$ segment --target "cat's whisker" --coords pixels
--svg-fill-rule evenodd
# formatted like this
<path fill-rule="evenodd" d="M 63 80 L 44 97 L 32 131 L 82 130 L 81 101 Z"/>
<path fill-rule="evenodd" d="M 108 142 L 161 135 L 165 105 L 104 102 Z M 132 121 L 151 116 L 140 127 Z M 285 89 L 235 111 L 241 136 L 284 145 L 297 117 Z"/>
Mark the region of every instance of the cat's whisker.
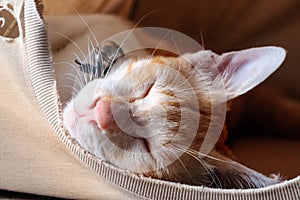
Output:
<path fill-rule="evenodd" d="M 99 47 L 101 50 L 101 45 L 100 43 L 95 47 L 93 42 L 92 42 L 90 38 L 87 39 L 89 40 L 88 47 L 88 55 L 89 60 L 85 62 L 90 63 L 91 67 L 92 66 L 99 66 L 99 63 L 97 62 L 103 63 L 103 57 L 101 52 L 94 52 L 99 50 Z M 100 69 L 97 67 L 94 74 L 92 69 L 91 68 L 92 74 L 90 71 L 90 79 L 92 80 L 100 78 L 99 75 L 101 73 L 102 75 L 102 72 L 98 73 Z"/>
<path fill-rule="evenodd" d="M 63 88 L 65 93 L 68 94 L 70 94 L 73 98 L 73 94 L 74 88 L 73 86 L 63 84 L 62 86 L 61 84 L 61 88 Z"/>
<path fill-rule="evenodd" d="M 65 88 L 67 89 L 65 90 L 67 91 L 63 90 L 68 93 L 73 97 L 80 91 L 73 86 L 69 85 L 63 85 L 60 87 Z"/>
<path fill-rule="evenodd" d="M 105 76 L 106 77 L 108 73 L 109 75 L 110 69 L 111 71 L 112 65 L 113 65 L 115 60 L 116 60 L 118 53 L 114 53 L 114 56 L 110 62 L 110 66 L 109 64 L 107 72 Z M 130 31 L 130 32 L 124 39 L 119 46 L 117 50 L 115 50 L 115 52 L 119 52 L 121 48 L 121 47 L 128 38 L 133 30 Z"/>
<path fill-rule="evenodd" d="M 81 88 L 81 86 L 79 82 L 74 80 L 73 76 L 70 76 L 68 73 L 66 76 L 66 80 L 72 81 L 72 82 L 71 86 L 70 84 L 64 84 L 70 86 L 71 88 L 72 86 L 75 91 L 75 88 L 78 92 Z M 78 87 L 76 87 L 77 84 Z"/>
<path fill-rule="evenodd" d="M 81 81 L 83 85 L 85 85 L 90 81 L 87 79 L 87 75 L 83 72 L 83 74 L 84 75 L 80 76 Z M 78 60 L 81 64 L 82 62 L 82 61 L 77 54 L 74 54 L 75 58 L 76 56 L 76 60 Z M 78 67 L 74 69 L 77 71 L 77 75 L 80 74 L 81 74 L 79 69 L 78 68 Z"/>
<path fill-rule="evenodd" d="M 72 83 L 76 83 L 79 87 L 80 90 L 83 86 L 82 82 L 77 78 L 79 77 L 75 75 L 70 73 L 66 73 L 65 75 L 67 80 L 70 80 L 74 82 Z"/>
<path fill-rule="evenodd" d="M 171 37 L 171 39 L 173 42 L 177 52 L 177 55 L 181 55 L 181 53 L 176 42 L 174 38 L 174 37 L 175 36 Z"/>
<path fill-rule="evenodd" d="M 72 73 L 67 73 L 64 75 L 71 76 L 71 74 L 73 79 L 75 79 L 73 80 L 77 82 L 78 86 L 80 86 L 80 88 L 84 87 L 84 84 L 85 86 L 83 79 L 82 81 L 82 76 L 80 76 L 80 71 L 77 67 L 70 63 L 66 62 L 60 62 L 60 64 L 65 64 L 72 68 L 76 71 L 76 75 Z M 70 78 L 69 80 L 71 80 Z"/>
<path fill-rule="evenodd" d="M 76 48 L 76 50 L 77 48 L 83 57 L 85 56 L 85 55 L 83 51 L 77 43 L 75 42 L 70 38 L 64 34 L 60 33 L 61 32 L 54 31 L 54 33 L 59 35 L 72 43 Z"/>
<path fill-rule="evenodd" d="M 70 76 L 73 78 L 71 79 L 70 77 L 66 79 L 68 80 L 75 81 L 73 82 L 72 86 L 69 87 L 72 87 L 73 91 L 72 96 L 75 96 L 79 91 L 82 87 L 81 83 L 78 81 L 75 80 L 77 79 L 74 80 L 74 76 L 72 73 L 72 77 L 71 74 L 66 75 L 69 76 Z"/>
<path fill-rule="evenodd" d="M 178 94 L 183 93 L 194 92 L 192 93 L 199 94 L 203 94 L 204 92 L 199 90 L 199 89 L 194 87 L 195 88 L 177 88 L 176 86 L 176 90 Z M 204 90 L 203 88 L 200 89 Z"/>
<path fill-rule="evenodd" d="M 74 65 L 74 64 L 67 62 L 56 62 L 52 64 L 57 65 L 63 64 L 68 66 L 75 70 L 77 73 L 77 75 L 81 73 L 80 72 L 79 69 L 75 66 Z M 77 82 L 77 83 L 80 87 L 81 88 L 85 85 L 83 81 L 81 76 L 75 76 L 73 73 L 73 77 Z M 70 76 L 71 73 L 67 73 L 70 74 L 67 76 Z M 79 79 L 80 77 L 80 81 Z M 69 80 L 71 80 L 70 78 Z"/>
<path fill-rule="evenodd" d="M 88 55 L 90 55 L 95 49 L 95 48 L 94 44 L 89 36 L 87 36 L 88 44 Z M 101 45 L 97 43 L 96 45 L 97 45 Z M 99 46 L 95 46 L 97 47 Z"/>
<path fill-rule="evenodd" d="M 196 74 L 196 70 L 193 70 L 192 73 L 190 73 L 188 77 L 184 79 L 186 80 L 182 81 L 182 83 L 176 86 L 179 88 L 183 85 L 187 83 L 188 83 L 188 82 L 193 76 L 195 72 Z"/>
<path fill-rule="evenodd" d="M 78 16 L 84 25 L 88 30 L 91 36 L 92 36 L 93 42 L 89 36 L 88 39 L 88 43 L 89 47 L 88 52 L 89 50 L 88 56 L 90 60 L 88 60 L 93 62 L 88 62 L 86 63 L 90 63 L 91 66 L 94 66 L 96 61 L 92 59 L 90 55 L 93 54 L 94 48 L 95 50 L 94 44 L 96 44 L 96 47 L 99 47 L 100 45 L 95 34 L 92 29 L 80 13 L 77 11 L 69 0 L 66 0 L 69 5 Z M 94 75 L 93 70 L 94 69 L 87 69 L 88 71 L 87 75 L 83 77 L 85 77 L 85 84 L 86 84 L 90 81 L 96 78 L 100 78 L 98 76 L 98 71 L 97 73 L 98 68 L 96 68 L 96 75 Z M 79 49 L 82 56 L 85 57 L 85 55 L 78 45 L 75 44 L 71 39 L 66 36 L 65 36 L 62 34 L 60 34 L 70 41 L 75 45 L 77 49 Z M 100 59 L 102 59 L 102 55 L 100 55 Z M 86 58 L 85 61 L 88 61 Z M 80 60 L 82 59 L 77 59 Z"/>
<path fill-rule="evenodd" d="M 191 74 L 179 85 L 178 86 L 180 87 L 185 84 L 193 77 L 194 73 L 196 73 L 196 70 L 193 70 Z"/>
<path fill-rule="evenodd" d="M 205 45 L 202 31 L 200 29 L 200 35 L 201 43 L 201 47 L 203 47 L 203 51 L 205 49 Z"/>
<path fill-rule="evenodd" d="M 180 74 L 182 61 L 180 58 L 179 67 L 180 68 L 178 68 L 176 76 L 171 84 L 171 85 L 175 83 L 177 80 Z M 177 51 L 178 55 L 181 55 L 180 51 L 177 45 L 175 39 L 174 41 L 174 37 L 171 38 L 174 43 L 175 47 Z"/>
<path fill-rule="evenodd" d="M 88 30 L 89 32 L 92 36 L 96 44 L 98 45 L 98 42 L 96 37 L 94 33 L 91 28 L 86 21 L 82 16 L 71 3 L 69 0 L 65 0 L 73 10 L 79 17 L 82 22 Z"/>
<path fill-rule="evenodd" d="M 182 162 L 180 158 L 177 158 L 177 156 L 174 152 L 170 151 L 167 153 L 173 154 L 177 161 L 178 160 L 179 161 L 181 165 L 188 175 L 191 180 L 193 178 L 188 170 L 185 166 L 183 162 Z M 182 150 L 177 149 L 180 151 Z M 184 153 L 183 150 L 182 152 Z"/>
<path fill-rule="evenodd" d="M 82 78 L 79 74 L 78 72 L 76 75 L 73 73 L 65 73 L 65 76 L 69 79 L 67 80 L 71 80 L 77 83 L 80 88 L 84 87 L 85 84 L 84 83 L 82 80 Z"/>
<path fill-rule="evenodd" d="M 179 145 L 177 146 L 187 150 L 188 151 L 194 154 L 195 155 L 203 157 L 206 157 L 220 162 L 229 163 L 235 163 L 235 161 L 229 160 L 225 160 L 211 156 L 210 156 L 207 154 L 200 153 L 200 152 L 193 149 L 182 146 L 182 145 L 177 144 L 175 145 Z"/>
<path fill-rule="evenodd" d="M 216 176 L 214 172 L 209 165 L 205 163 L 205 161 L 198 157 L 198 154 L 194 154 L 194 152 L 190 149 L 182 146 L 182 148 L 180 148 L 180 146 L 171 145 L 174 146 L 172 147 L 179 150 L 183 152 L 184 153 L 186 153 L 191 156 L 199 162 L 207 172 L 209 176 L 210 176 L 212 180 L 211 184 L 215 183 L 219 187 L 221 187 L 221 182 L 217 176 Z"/>
<path fill-rule="evenodd" d="M 189 155 L 199 162 L 207 172 L 212 179 L 214 179 L 214 177 L 210 169 L 205 162 L 196 155 L 195 155 L 192 153 L 188 151 L 187 152 L 187 148 L 181 148 L 178 146 L 172 145 L 173 148 L 178 150 Z"/>
<path fill-rule="evenodd" d="M 182 146 L 182 151 L 188 154 L 194 158 L 198 161 L 199 161 L 209 174 L 213 181 L 211 184 L 215 183 L 218 186 L 216 187 L 222 188 L 222 186 L 221 182 L 218 177 L 219 176 L 216 176 L 214 172 L 211 168 L 212 167 L 207 166 L 207 164 L 198 156 L 201 155 L 203 157 L 209 158 L 220 162 L 229 163 L 237 163 L 234 161 L 223 160 L 218 158 L 203 154 L 199 152 L 189 148 Z"/>
<path fill-rule="evenodd" d="M 119 48 L 114 52 L 119 52 L 121 48 L 122 48 L 124 44 L 133 32 L 144 19 L 149 16 L 155 12 L 157 12 L 158 9 L 154 10 L 143 16 L 133 27 L 125 37 L 122 41 L 120 45 L 119 43 Z M 109 73 L 115 60 L 117 56 L 117 53 L 115 53 L 113 58 L 109 66 L 108 67 L 107 74 L 106 72 L 105 78 Z"/>
<path fill-rule="evenodd" d="M 160 46 L 164 41 L 164 39 L 165 41 L 168 35 L 169 37 L 169 34 L 173 31 L 169 30 L 168 32 L 164 34 L 164 35 L 158 42 L 158 43 L 154 49 L 150 56 L 148 56 L 149 58 L 153 57 Z"/>
<path fill-rule="evenodd" d="M 94 61 L 92 60 L 93 58 L 93 51 L 94 51 L 93 47 L 92 42 L 88 42 L 88 56 L 85 60 L 86 63 L 89 63 L 89 67 L 87 68 L 87 72 L 88 80 L 93 80 L 93 71 L 92 67 L 94 66 Z"/>
<path fill-rule="evenodd" d="M 71 42 L 80 52 L 84 57 L 84 54 L 82 49 L 81 49 L 77 43 L 76 43 L 71 39 L 63 34 L 59 33 L 60 32 L 55 32 L 55 33 L 60 35 Z M 75 66 L 74 65 L 74 64 L 67 62 L 57 62 L 53 64 L 66 64 L 76 70 L 77 74 L 79 74 L 80 70 Z M 81 88 L 85 85 L 83 80 L 82 79 L 81 75 L 80 78 L 82 80 L 78 80 L 78 84 Z M 77 54 L 73 53 L 75 56 L 76 58 L 77 56 L 77 60 L 80 60 L 79 56 Z M 87 83 L 87 80 L 84 81 Z"/>

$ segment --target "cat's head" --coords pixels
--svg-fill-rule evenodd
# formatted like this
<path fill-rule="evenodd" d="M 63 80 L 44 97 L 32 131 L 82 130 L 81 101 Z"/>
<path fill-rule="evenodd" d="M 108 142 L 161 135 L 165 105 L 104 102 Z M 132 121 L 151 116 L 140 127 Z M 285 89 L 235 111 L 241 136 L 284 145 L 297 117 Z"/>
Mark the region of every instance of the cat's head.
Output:
<path fill-rule="evenodd" d="M 91 81 L 70 101 L 64 110 L 63 118 L 64 124 L 71 136 L 77 140 L 79 144 L 101 159 L 106 161 L 122 169 L 159 178 L 181 181 L 179 178 L 191 175 L 193 170 L 200 174 L 209 174 L 208 165 L 197 153 L 200 149 L 212 121 L 223 128 L 223 120 L 214 115 L 213 107 L 225 105 L 227 101 L 245 93 L 263 81 L 280 66 L 285 57 L 285 50 L 277 47 L 261 47 L 218 55 L 210 51 L 205 50 L 176 57 L 155 57 L 140 59 L 134 59 L 125 61 L 115 68 L 104 78 Z M 211 141 L 213 146 L 216 141 Z"/>

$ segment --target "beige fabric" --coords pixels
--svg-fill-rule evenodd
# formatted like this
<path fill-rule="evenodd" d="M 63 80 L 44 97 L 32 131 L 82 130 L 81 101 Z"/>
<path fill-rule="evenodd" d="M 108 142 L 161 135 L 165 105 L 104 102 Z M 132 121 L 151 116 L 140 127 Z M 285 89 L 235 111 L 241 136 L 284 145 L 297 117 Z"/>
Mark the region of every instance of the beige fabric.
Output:
<path fill-rule="evenodd" d="M 23 1 L 0 0 L 1 6 L 9 1 L 13 5 L 21 36 L 13 40 L 1 37 L 0 42 L 0 67 L 1 71 L 0 76 L 0 114 L 0 139 L 1 143 L 0 150 L 0 188 L 8 190 L 77 199 L 141 199 L 145 198 L 158 199 L 264 199 L 300 199 L 300 177 L 269 188 L 250 190 L 217 190 L 201 187 L 195 187 L 145 178 L 118 170 L 101 162 L 83 150 L 68 137 L 61 126 L 60 113 L 60 105 L 57 95 L 53 72 L 52 63 L 49 55 L 48 42 L 44 25 L 38 14 L 34 0 L 24 0 L 24 20 L 20 19 Z"/>
<path fill-rule="evenodd" d="M 0 56 L 1 62 L 0 67 L 1 71 L 0 76 L 1 83 L 0 96 L 0 114 L 0 139 L 1 143 L 0 148 L 0 188 L 7 190 L 70 198 L 97 199 L 130 199 L 135 196 L 115 186 L 80 163 L 70 152 L 60 140 L 43 115 L 35 97 L 26 61 L 28 53 L 25 49 L 23 38 L 25 33 L 23 31 L 20 37 L 12 41 L 1 37 L 0 42 Z M 37 43 L 39 38 L 31 38 L 35 41 L 27 41 L 27 50 L 30 48 L 37 53 L 38 45 L 43 45 L 41 50 L 45 50 L 47 43 L 42 25 L 39 29 L 36 25 L 29 28 L 33 31 L 39 30 L 44 43 Z M 9 2 L 14 6 L 15 14 L 18 18 L 22 9 L 22 1 L 4 1 L 0 0 L 1 5 Z M 41 23 L 34 6 L 34 1 L 26 1 L 25 6 L 31 13 L 39 23 Z M 41 66 L 47 66 L 51 71 L 51 66 L 49 62 L 49 57 L 44 57 L 44 62 L 37 63 Z M 55 91 L 54 85 L 48 85 L 50 90 L 49 93 L 53 95 Z M 18 19 L 19 28 L 24 27 L 24 22 Z M 27 26 L 33 25 L 32 21 L 29 19 Z M 34 60 L 31 58 L 30 63 Z"/>

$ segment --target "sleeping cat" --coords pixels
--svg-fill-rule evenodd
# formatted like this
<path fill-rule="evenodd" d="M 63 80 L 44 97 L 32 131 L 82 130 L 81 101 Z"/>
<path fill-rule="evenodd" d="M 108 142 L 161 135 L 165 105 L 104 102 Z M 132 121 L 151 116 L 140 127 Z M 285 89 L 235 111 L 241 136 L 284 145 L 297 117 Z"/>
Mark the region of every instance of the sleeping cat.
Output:
<path fill-rule="evenodd" d="M 275 184 L 281 182 L 281 177 L 274 175 L 267 177 L 239 163 L 234 161 L 234 157 L 224 144 L 224 138 L 226 138 L 226 129 L 222 115 L 224 106 L 233 99 L 245 93 L 262 82 L 280 66 L 286 55 L 284 48 L 270 47 L 253 48 L 219 55 L 209 50 L 204 50 L 175 57 L 155 56 L 136 59 L 129 59 L 115 64 L 105 77 L 92 80 L 68 103 L 63 112 L 64 125 L 70 134 L 80 145 L 99 158 L 121 169 L 154 178 L 193 185 L 222 188 L 257 188 Z M 213 135 L 221 138 L 217 141 L 212 140 L 207 143 L 213 147 L 203 154 L 202 148 L 207 142 L 205 138 Z M 211 131 L 210 127 L 221 127 L 220 130 Z"/>

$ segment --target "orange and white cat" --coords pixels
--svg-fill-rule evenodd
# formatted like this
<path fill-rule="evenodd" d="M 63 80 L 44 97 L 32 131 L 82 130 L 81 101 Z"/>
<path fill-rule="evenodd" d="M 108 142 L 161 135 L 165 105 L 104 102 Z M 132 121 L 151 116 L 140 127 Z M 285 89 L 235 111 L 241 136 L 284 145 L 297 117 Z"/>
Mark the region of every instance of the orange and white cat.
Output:
<path fill-rule="evenodd" d="M 262 82 L 276 70 L 284 61 L 286 53 L 284 49 L 277 47 L 270 46 L 225 53 L 220 55 L 208 50 L 204 50 L 176 57 L 168 57 L 158 56 L 135 59 L 129 59 L 115 65 L 106 77 L 93 80 L 83 87 L 79 92 L 66 106 L 63 113 L 64 125 L 70 134 L 80 145 L 99 158 L 115 166 L 124 170 L 160 179 L 194 185 L 224 188 L 257 188 L 275 184 L 281 181 L 280 177 L 273 175 L 267 177 L 233 160 L 223 143 L 226 136 L 226 128 L 223 123 L 222 117 L 215 114 L 215 108 L 221 108 L 229 101 L 247 92 Z M 221 137 L 207 155 L 203 155 L 200 150 L 210 127 L 215 125 L 221 127 L 220 133 Z"/>

